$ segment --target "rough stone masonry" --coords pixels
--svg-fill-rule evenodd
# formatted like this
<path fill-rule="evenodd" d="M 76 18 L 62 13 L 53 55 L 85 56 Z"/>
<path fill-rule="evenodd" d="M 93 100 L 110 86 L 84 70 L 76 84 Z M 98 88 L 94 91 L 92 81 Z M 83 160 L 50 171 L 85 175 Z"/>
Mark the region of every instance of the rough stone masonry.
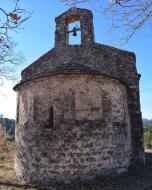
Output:
<path fill-rule="evenodd" d="M 96 43 L 94 39 L 93 16 L 90 10 L 76 8 L 72 8 L 67 11 L 56 18 L 55 47 L 49 51 L 32 64 L 22 71 L 22 80 L 13 88 L 17 93 L 16 139 L 15 154 L 15 171 L 18 178 L 21 182 L 26 183 L 46 185 L 52 182 L 56 182 L 69 181 L 77 179 L 92 179 L 98 175 L 117 174 L 126 171 L 131 164 L 144 164 L 143 129 L 139 97 L 139 82 L 140 76 L 137 72 L 135 63 L 136 59 L 134 53 Z M 69 45 L 69 24 L 80 20 L 81 45 Z"/>

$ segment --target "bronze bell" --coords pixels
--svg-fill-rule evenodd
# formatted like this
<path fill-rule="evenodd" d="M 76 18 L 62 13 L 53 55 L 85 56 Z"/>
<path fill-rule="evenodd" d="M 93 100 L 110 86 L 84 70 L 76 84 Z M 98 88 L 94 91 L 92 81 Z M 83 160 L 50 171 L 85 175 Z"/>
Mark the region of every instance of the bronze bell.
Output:
<path fill-rule="evenodd" d="M 73 29 L 73 36 L 77 36 L 76 30 L 78 29 L 75 27 Z"/>

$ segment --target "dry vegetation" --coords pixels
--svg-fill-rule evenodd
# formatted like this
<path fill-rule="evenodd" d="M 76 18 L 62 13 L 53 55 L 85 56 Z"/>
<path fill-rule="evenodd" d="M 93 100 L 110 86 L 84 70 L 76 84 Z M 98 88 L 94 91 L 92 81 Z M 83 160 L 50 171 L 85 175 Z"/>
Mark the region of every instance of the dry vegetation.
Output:
<path fill-rule="evenodd" d="M 71 184 L 63 184 L 53 185 L 47 189 L 52 190 L 152 190 L 152 151 L 149 150 L 146 154 L 146 160 L 147 162 L 145 167 L 141 166 L 135 169 L 136 168 L 130 168 L 130 170 L 126 173 L 122 175 L 118 176 L 108 177 L 99 177 L 94 180 L 95 181 L 87 182 L 74 182 Z M 20 185 L 17 181 L 16 182 L 15 175 L 13 169 L 13 149 L 14 145 L 12 143 L 8 142 L 5 144 L 0 146 L 0 189 L 5 190 L 38 190 L 42 189 L 44 190 L 48 188 L 25 186 Z"/>
<path fill-rule="evenodd" d="M 27 190 L 25 189 L 31 190 L 35 190 L 36 188 L 27 187 L 19 185 L 19 184 L 15 178 L 15 174 L 13 170 L 13 166 L 14 148 L 14 143 L 7 141 L 7 142 L 0 145 L 0 190 Z"/>

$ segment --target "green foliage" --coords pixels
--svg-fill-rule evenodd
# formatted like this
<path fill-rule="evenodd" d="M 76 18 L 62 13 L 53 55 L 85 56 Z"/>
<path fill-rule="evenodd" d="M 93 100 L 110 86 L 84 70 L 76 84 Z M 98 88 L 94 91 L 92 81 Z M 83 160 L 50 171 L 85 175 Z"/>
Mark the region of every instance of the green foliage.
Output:
<path fill-rule="evenodd" d="M 152 124 L 144 126 L 144 144 L 145 148 L 152 149 Z"/>

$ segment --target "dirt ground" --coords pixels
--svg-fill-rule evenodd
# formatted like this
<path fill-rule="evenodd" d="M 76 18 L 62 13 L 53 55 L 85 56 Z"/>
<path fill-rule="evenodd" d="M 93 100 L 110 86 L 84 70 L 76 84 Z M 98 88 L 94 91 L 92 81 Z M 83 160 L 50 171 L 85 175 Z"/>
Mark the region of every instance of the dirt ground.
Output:
<path fill-rule="evenodd" d="M 85 182 L 81 182 L 77 181 L 70 184 L 59 184 L 48 188 L 25 186 L 20 185 L 17 181 L 16 182 L 15 175 L 13 169 L 13 156 L 6 158 L 8 159 L 0 160 L 0 190 L 47 190 L 45 189 L 54 190 L 152 190 L 152 151 L 150 150 L 146 150 L 146 167 L 142 166 L 134 168 L 130 168 L 128 172 L 123 174 L 119 176 L 107 177 L 99 177 L 97 178 L 93 181 Z"/>

